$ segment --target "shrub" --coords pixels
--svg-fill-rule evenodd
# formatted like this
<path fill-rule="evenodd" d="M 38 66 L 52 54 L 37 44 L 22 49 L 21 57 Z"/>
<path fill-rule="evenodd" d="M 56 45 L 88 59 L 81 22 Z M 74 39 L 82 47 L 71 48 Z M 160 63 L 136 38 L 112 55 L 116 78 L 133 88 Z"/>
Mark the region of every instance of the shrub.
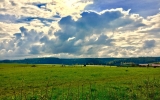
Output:
<path fill-rule="evenodd" d="M 32 65 L 31 67 L 36 67 L 36 65 Z"/>

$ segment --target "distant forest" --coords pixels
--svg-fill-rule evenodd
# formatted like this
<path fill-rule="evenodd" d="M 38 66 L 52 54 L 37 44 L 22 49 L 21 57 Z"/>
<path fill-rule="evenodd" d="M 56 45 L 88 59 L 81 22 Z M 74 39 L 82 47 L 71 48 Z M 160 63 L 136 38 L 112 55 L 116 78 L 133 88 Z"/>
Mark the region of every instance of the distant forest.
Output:
<path fill-rule="evenodd" d="M 75 64 L 80 65 L 84 64 L 91 65 L 106 65 L 119 66 L 123 63 L 127 63 L 142 64 L 155 63 L 159 63 L 160 61 L 160 57 L 145 57 L 129 58 L 74 58 L 76 59 L 72 58 L 66 58 L 68 59 L 62 58 L 49 57 L 45 58 L 31 58 L 19 60 L 1 60 L 0 63 L 17 63 L 34 64 L 58 64 L 75 65 Z"/>

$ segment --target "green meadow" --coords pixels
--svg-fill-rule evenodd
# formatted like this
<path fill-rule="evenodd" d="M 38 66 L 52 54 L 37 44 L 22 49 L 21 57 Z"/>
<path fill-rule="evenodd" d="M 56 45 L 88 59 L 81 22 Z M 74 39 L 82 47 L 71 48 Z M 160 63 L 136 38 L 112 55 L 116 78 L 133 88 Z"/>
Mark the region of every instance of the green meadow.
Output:
<path fill-rule="evenodd" d="M 0 100 L 160 100 L 160 68 L 154 68 L 124 67 L 120 67 L 98 66 L 91 66 L 87 65 L 86 67 L 80 66 L 82 65 L 68 66 L 63 67 L 60 65 L 35 65 L 35 66 L 27 64 L 0 64 Z"/>

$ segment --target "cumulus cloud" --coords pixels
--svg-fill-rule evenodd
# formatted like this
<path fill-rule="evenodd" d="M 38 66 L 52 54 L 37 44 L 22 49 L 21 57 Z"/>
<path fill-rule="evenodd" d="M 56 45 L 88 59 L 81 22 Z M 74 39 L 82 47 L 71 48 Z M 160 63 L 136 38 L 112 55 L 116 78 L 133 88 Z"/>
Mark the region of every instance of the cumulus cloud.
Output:
<path fill-rule="evenodd" d="M 94 3 L 93 4 L 86 7 L 86 10 L 92 10 L 99 11 L 99 12 L 105 9 L 109 9 L 124 8 L 125 10 L 130 9 L 131 9 L 131 13 L 137 13 L 144 17 L 151 16 L 156 14 L 160 11 L 158 11 L 160 4 L 159 0 L 153 0 L 155 1 L 147 0 L 133 0 L 135 1 L 127 0 L 129 1 L 123 0 L 93 0 Z"/>
<path fill-rule="evenodd" d="M 1 56 L 8 57 L 23 57 L 28 56 L 31 52 L 31 54 L 35 54 L 40 53 L 41 50 L 38 50 L 38 48 L 39 48 L 41 44 L 39 40 L 41 39 L 44 34 L 36 31 L 34 30 L 29 30 L 23 27 L 20 27 L 20 33 L 15 33 L 12 38 L 8 39 L 6 39 L 0 42 L 0 46 L 1 50 L 3 53 L 2 52 Z M 36 50 L 38 51 L 35 51 Z M 38 53 L 35 53 L 36 52 Z"/>
<path fill-rule="evenodd" d="M 56 25 L 55 24 L 62 18 L 69 15 L 72 16 L 72 19 L 76 20 L 81 17 L 80 14 L 83 10 L 86 5 L 93 3 L 90 1 L 84 2 L 84 0 L 39 0 L 15 0 L 1 0 L 0 5 L 0 25 L 3 30 L 1 30 L 0 29 L 1 33 L 5 33 L 11 35 L 12 35 L 15 33 L 20 32 L 19 29 L 20 27 L 24 26 L 28 28 L 29 29 L 33 29 L 33 28 L 37 30 L 44 31 L 45 31 L 46 34 L 50 29 L 50 27 L 54 26 L 55 29 L 56 27 L 55 31 L 59 29 L 60 28 Z"/>
<path fill-rule="evenodd" d="M 1 59 L 12 58 L 39 57 L 45 56 L 68 57 L 121 57 L 146 56 L 151 52 L 150 55 L 155 56 L 160 51 L 158 42 L 160 42 L 159 35 L 159 14 L 158 14 L 145 18 L 137 14 L 130 13 L 130 8 L 129 10 L 125 10 L 121 8 L 113 9 L 107 9 L 99 12 L 92 10 L 87 10 L 83 11 L 86 5 L 93 3 L 83 0 L 68 0 L 56 0 L 53 2 L 49 0 L 41 1 L 39 2 L 35 0 L 28 2 L 26 0 L 22 1 L 6 1 L 1 2 L 0 18 L 0 36 L 4 36 L 0 40 L 0 53 Z M 16 15 L 12 12 L 17 10 Z M 7 5 L 7 7 L 3 7 Z"/>
<path fill-rule="evenodd" d="M 83 9 L 84 9 L 86 5 L 93 3 L 91 2 L 83 2 L 83 0 L 39 0 L 41 1 L 37 0 L 13 0 L 15 1 L 9 0 L 3 0 L 5 1 L 1 1 L 0 6 L 1 4 L 0 10 L 1 14 L 8 15 L 14 15 L 20 17 L 24 17 L 22 16 L 29 17 L 34 17 L 47 18 L 51 18 L 56 15 L 58 14 L 61 17 L 68 16 L 66 15 L 71 15 L 75 20 L 80 17 L 79 15 Z"/>
<path fill-rule="evenodd" d="M 150 24 L 147 24 L 146 21 L 149 22 L 149 20 L 142 17 L 136 14 L 131 14 L 127 11 L 125 11 L 122 9 L 114 9 L 110 10 L 106 10 L 99 13 L 94 11 L 86 11 L 81 14 L 82 17 L 78 20 L 76 21 L 72 20 L 70 16 L 62 18 L 59 22 L 60 30 L 54 33 L 56 39 L 50 47 L 56 48 L 54 49 L 53 49 L 53 53 L 66 53 L 77 54 L 85 56 L 91 55 L 89 56 L 106 57 L 110 57 L 137 56 L 142 56 L 145 52 L 146 46 L 148 49 L 152 49 L 152 47 L 157 47 L 159 46 L 154 43 L 160 40 L 155 40 L 155 42 L 152 41 L 147 42 L 148 36 L 150 35 L 147 35 L 139 33 L 141 29 L 149 27 Z M 137 54 L 141 49 L 141 54 L 137 55 Z M 68 40 L 73 37 L 75 37 L 69 41 Z M 106 51 L 110 50 L 110 52 L 105 53 L 107 52 Z M 158 52 L 155 52 L 154 55 Z M 56 52 L 54 52 L 55 49 Z M 151 48 L 148 47 L 150 46 Z"/>

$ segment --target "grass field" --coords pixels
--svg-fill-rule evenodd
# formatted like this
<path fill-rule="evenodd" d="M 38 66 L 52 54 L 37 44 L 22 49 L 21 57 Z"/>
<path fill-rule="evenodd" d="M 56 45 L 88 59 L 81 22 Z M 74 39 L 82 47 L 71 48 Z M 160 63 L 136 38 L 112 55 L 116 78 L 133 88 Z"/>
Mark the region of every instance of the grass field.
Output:
<path fill-rule="evenodd" d="M 71 66 L 61 67 L 61 65 L 36 65 L 36 67 L 30 67 L 33 65 L 15 64 L 0 64 L 0 100 L 160 100 L 160 68 L 142 68 L 134 67 L 136 68 L 115 67 L 93 66 L 81 67 L 83 66 Z"/>

